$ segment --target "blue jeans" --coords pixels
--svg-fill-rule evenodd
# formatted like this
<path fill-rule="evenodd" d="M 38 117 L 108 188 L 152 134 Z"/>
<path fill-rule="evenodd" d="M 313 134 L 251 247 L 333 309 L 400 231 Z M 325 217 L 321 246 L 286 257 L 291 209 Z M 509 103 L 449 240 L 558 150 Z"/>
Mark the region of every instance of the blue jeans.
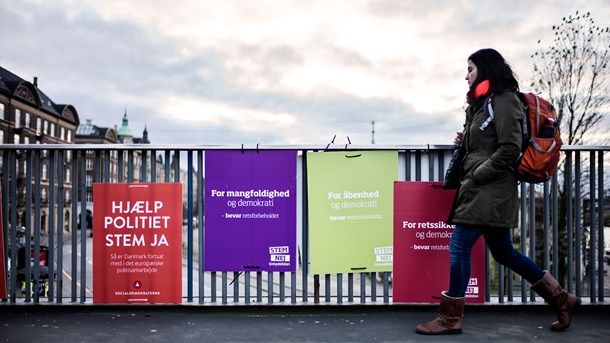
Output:
<path fill-rule="evenodd" d="M 529 258 L 515 249 L 512 242 L 509 229 L 479 227 L 473 226 L 457 225 L 453 232 L 450 243 L 450 283 L 447 295 L 451 297 L 464 297 L 470 276 L 471 262 L 471 252 L 474 245 L 481 236 L 484 236 L 486 244 L 489 248 L 492 255 L 497 262 L 508 267 L 526 279 L 530 284 L 534 284 L 544 276 L 544 271 Z"/>

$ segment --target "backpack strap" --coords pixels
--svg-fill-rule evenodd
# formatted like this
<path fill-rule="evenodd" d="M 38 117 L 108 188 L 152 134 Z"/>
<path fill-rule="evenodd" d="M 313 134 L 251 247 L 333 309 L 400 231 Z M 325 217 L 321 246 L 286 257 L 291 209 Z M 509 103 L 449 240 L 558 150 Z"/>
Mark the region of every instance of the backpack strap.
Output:
<path fill-rule="evenodd" d="M 541 129 L 539 126 L 541 113 L 540 108 L 540 104 L 539 97 L 535 95 L 534 96 L 536 104 L 536 108 L 535 131 L 533 131 L 537 137 L 540 132 L 540 128 Z"/>
<path fill-rule="evenodd" d="M 494 94 L 492 92 L 486 99 L 484 103 L 484 111 L 486 115 L 487 119 L 483 122 L 479 128 L 480 131 L 484 131 L 487 126 L 492 122 L 493 122 L 494 117 L 494 113 L 492 105 L 493 98 Z"/>

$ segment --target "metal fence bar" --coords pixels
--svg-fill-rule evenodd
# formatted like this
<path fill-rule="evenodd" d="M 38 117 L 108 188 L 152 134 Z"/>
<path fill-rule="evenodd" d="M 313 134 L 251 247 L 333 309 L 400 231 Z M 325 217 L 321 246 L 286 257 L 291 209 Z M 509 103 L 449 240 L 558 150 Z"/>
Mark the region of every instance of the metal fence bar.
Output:
<path fill-rule="evenodd" d="M 34 287 L 33 294 L 35 303 L 39 303 L 41 290 L 44 296 L 45 294 L 45 283 L 41 284 L 41 271 L 40 262 L 41 244 L 40 240 L 41 232 L 41 198 L 40 200 L 41 194 L 41 165 L 40 161 L 41 153 L 39 150 L 33 151 L 34 185 L 32 192 L 34 196 L 33 207 L 34 211 L 33 215 L 34 223 L 34 267 L 33 273 L 34 275 Z"/>
<path fill-rule="evenodd" d="M 274 286 L 273 281 L 274 277 L 273 272 L 267 272 L 267 288 L 268 300 L 268 304 L 272 304 L 274 299 Z"/>
<path fill-rule="evenodd" d="M 199 304 L 203 304 L 205 295 L 204 278 L 204 252 L 203 209 L 203 158 L 203 151 L 199 150 L 197 153 L 197 166 L 198 170 L 197 179 L 197 191 L 198 227 L 198 259 L 199 263 L 198 268 L 198 276 Z M 246 286 L 246 293 L 249 297 L 249 285 L 248 283 Z M 246 277 L 247 282 L 249 282 L 249 273 Z M 250 301 L 246 298 L 246 302 Z"/>
<path fill-rule="evenodd" d="M 573 256 L 574 249 L 573 240 L 572 241 L 574 227 L 573 216 L 573 179 L 572 170 L 573 156 L 572 151 L 566 151 L 565 168 L 565 187 L 567 196 L 566 197 L 566 207 L 567 217 L 566 221 L 567 241 L 567 280 L 567 288 L 568 292 L 574 292 L 574 269 Z"/>
<path fill-rule="evenodd" d="M 127 182 L 131 183 L 132 182 L 134 181 L 134 151 L 132 150 L 128 150 L 127 153 Z"/>
<path fill-rule="evenodd" d="M 187 153 L 187 181 L 188 179 L 187 188 L 187 277 L 188 281 L 187 286 L 187 302 L 193 302 L 193 242 L 193 178 L 193 151 L 189 150 Z"/>
<path fill-rule="evenodd" d="M 589 277 L 590 301 L 595 304 L 596 300 L 596 295 L 595 297 L 596 289 L 595 279 L 596 271 L 596 260 L 595 256 L 597 237 L 595 227 L 596 216 L 595 215 L 595 199 L 596 195 L 595 190 L 595 170 L 595 152 L 590 150 L 589 155 L 589 227 L 589 234 L 590 236 L 588 262 L 589 269 L 588 273 Z"/>
<path fill-rule="evenodd" d="M 581 237 L 581 232 L 582 224 L 579 217 L 574 217 L 575 222 L 574 223 L 575 257 L 574 261 L 575 265 L 576 286 L 575 291 L 577 297 L 582 297 L 582 270 L 581 266 L 582 260 Z M 575 154 L 575 187 L 574 197 L 572 199 L 575 205 L 574 207 L 575 213 L 580 213 L 581 209 L 581 199 L 579 195 L 581 194 L 581 156 L 580 151 L 576 151 Z"/>
<path fill-rule="evenodd" d="M 543 269 L 550 271 L 550 242 L 549 238 L 550 216 L 549 193 L 550 189 L 548 180 L 543 185 L 543 224 L 542 222 L 543 230 L 543 265 Z"/>
<path fill-rule="evenodd" d="M 211 272 L 211 295 L 211 302 L 214 303 L 217 301 L 217 297 L 216 290 L 217 292 L 216 274 L 218 273 L 214 272 Z"/>
<path fill-rule="evenodd" d="M 296 272 L 292 272 L 290 273 L 291 277 L 291 294 L 290 298 L 291 300 L 291 304 L 296 304 L 297 302 L 297 274 Z"/>
<path fill-rule="evenodd" d="M 280 280 L 279 285 L 279 301 L 281 302 L 285 302 L 285 297 L 286 281 L 286 277 L 285 272 L 279 272 L 279 276 Z"/>
<path fill-rule="evenodd" d="M 308 231 L 309 224 L 308 217 L 309 213 L 308 202 L 308 196 L 306 191 L 302 191 L 301 194 L 302 208 L 301 215 L 302 233 L 301 237 L 302 241 L 301 259 L 301 272 L 302 302 L 304 303 L 308 302 L 308 278 L 309 268 L 308 264 L 309 258 L 309 243 L 308 245 L 309 238 Z M 300 159 L 301 163 L 301 178 L 302 190 L 308 190 L 307 175 L 307 154 L 302 154 Z"/>
<path fill-rule="evenodd" d="M 360 273 L 360 303 L 366 303 L 366 277 L 367 273 Z"/>
<path fill-rule="evenodd" d="M 371 300 L 372 302 L 376 302 L 377 300 L 377 289 L 376 285 L 377 281 L 377 273 L 375 272 L 373 272 L 369 274 L 371 278 Z"/>
<path fill-rule="evenodd" d="M 87 279 L 86 280 L 87 273 L 86 249 L 87 245 L 86 243 L 87 231 L 86 186 L 85 180 L 86 178 L 86 173 L 87 155 L 85 150 L 80 150 L 80 158 L 76 160 L 79 164 L 80 175 L 79 179 L 80 183 L 74 183 L 73 187 L 77 192 L 80 188 L 80 225 L 81 241 L 80 278 L 80 299 L 81 303 L 86 303 Z M 77 202 L 77 198 L 73 198 L 73 202 Z M 76 186 L 80 184 L 80 187 Z"/>
<path fill-rule="evenodd" d="M 383 300 L 385 304 L 387 304 L 391 301 L 389 301 L 390 296 L 389 283 L 390 283 L 389 279 L 391 274 L 389 273 L 391 272 L 384 272 L 383 275 Z"/>
<path fill-rule="evenodd" d="M 57 245 L 57 269 L 58 273 L 57 282 L 57 303 L 63 303 L 63 260 L 64 238 L 64 216 L 63 212 L 64 204 L 64 194 L 65 190 L 64 185 L 64 150 L 57 150 L 57 163 L 55 167 L 57 168 L 57 213 L 58 211 L 57 220 L 57 230 L 58 234 Z"/>
<path fill-rule="evenodd" d="M 56 166 L 56 150 L 50 151 L 46 150 L 49 156 L 48 168 L 49 174 L 49 197 L 48 201 L 49 205 L 48 218 L 48 230 L 47 228 L 48 237 L 49 257 L 48 274 L 49 280 L 48 301 L 52 303 L 55 299 L 56 272 L 55 265 L 55 234 L 56 230 L 55 221 L 55 213 L 56 195 L 55 190 Z M 59 236 L 59 230 L 58 231 L 58 238 Z M 59 276 L 62 276 L 60 272 Z"/>
<path fill-rule="evenodd" d="M 603 302 L 604 300 L 604 258 L 605 248 L 604 244 L 605 240 L 604 233 L 604 213 L 605 213 L 603 204 L 604 196 L 604 158 L 603 153 L 599 152 L 598 155 L 598 195 L 597 197 L 598 201 L 597 205 L 598 213 L 598 254 L 598 291 L 598 301 Z"/>
<path fill-rule="evenodd" d="M 8 158 L 7 158 L 10 152 L 3 150 L 2 153 L 2 159 L 0 160 L 2 164 L 1 168 L 3 173 L 2 178 L 2 183 L 0 189 L 2 196 L 2 228 L 3 242 L 4 260 L 8 263 L 11 253 L 9 250 L 9 246 L 15 246 L 13 245 L 9 245 L 12 241 L 13 234 L 9 224 L 8 218 L 10 217 L 8 201 L 9 197 L 8 195 L 9 181 L 9 169 L 10 163 L 7 162 Z M 5 269 L 10 272 L 10 265 Z M 1 299 L 4 301 L 8 299 L 8 296 L 7 299 Z M 10 290 L 6 293 L 10 294 Z"/>
<path fill-rule="evenodd" d="M 558 195 L 559 191 L 558 184 L 558 177 L 557 173 L 553 176 L 552 181 L 551 193 L 552 199 L 552 243 L 554 248 L 552 251 L 552 264 L 553 268 L 552 273 L 554 275 L 559 275 L 559 243 L 560 239 L 559 234 L 559 212 Z"/>
<path fill-rule="evenodd" d="M 262 272 L 256 272 L 256 287 L 257 293 L 256 300 L 258 303 L 262 303 L 263 292 L 262 281 Z"/>
<path fill-rule="evenodd" d="M 238 303 L 239 301 L 239 281 L 238 279 L 240 275 L 240 272 L 233 272 L 233 281 L 231 282 L 233 285 L 233 301 L 234 303 Z"/>
<path fill-rule="evenodd" d="M 25 253 L 28 257 L 32 244 L 31 238 L 32 236 L 32 227 L 31 223 L 32 209 L 32 194 L 31 182 L 28 181 L 32 179 L 32 150 L 26 150 L 26 159 L 24 164 L 25 172 L 25 223 L 26 247 Z M 29 263 L 25 263 L 25 301 L 30 303 L 32 296 L 32 278 L 31 280 L 33 266 Z"/>
<path fill-rule="evenodd" d="M 528 197 L 529 205 L 529 220 L 528 224 L 530 240 L 530 253 L 529 257 L 536 263 L 536 234 L 535 227 L 536 221 L 535 208 L 536 198 L 535 189 L 535 185 L 529 185 L 529 199 Z M 530 301 L 536 301 L 535 292 L 530 287 Z"/>
<path fill-rule="evenodd" d="M 527 230 L 527 217 L 523 214 L 527 213 L 527 208 L 526 195 L 527 187 L 525 183 L 521 183 L 519 187 L 520 193 L 520 211 L 521 215 L 520 236 L 520 252 L 527 255 L 527 242 L 526 238 Z M 525 278 L 521 278 L 521 302 L 526 304 L 527 300 L 527 283 Z"/>
<path fill-rule="evenodd" d="M 244 301 L 246 304 L 251 302 L 251 293 L 250 289 L 251 285 L 251 273 L 248 271 L 244 272 L 245 276 L 243 277 L 245 278 L 244 283 L 245 281 L 244 288 L 245 288 L 244 295 Z"/>
<path fill-rule="evenodd" d="M 142 166 L 140 170 L 140 182 L 147 182 L 148 178 L 147 167 L 148 162 L 147 164 L 148 151 L 143 149 L 141 155 L 140 153 L 141 158 L 141 162 L 140 165 Z"/>
<path fill-rule="evenodd" d="M 17 249 L 13 248 L 17 246 L 16 229 L 17 231 L 17 206 L 14 205 L 15 200 L 11 199 L 11 206 L 9 214 L 10 220 L 10 225 L 9 229 L 10 233 L 11 251 L 10 253 L 11 261 L 17 261 Z M 12 171 L 10 181 L 10 194 L 17 194 L 17 180 L 18 162 L 16 156 L 17 152 L 11 150 L 9 153 L 9 164 Z M 16 300 L 16 273 L 17 275 L 16 263 L 12 262 L 10 267 L 10 282 L 9 287 L 12 285 L 9 292 L 10 302 L 15 304 Z M 7 202 L 10 196 L 6 196 Z"/>
<path fill-rule="evenodd" d="M 325 276 L 325 302 L 330 302 L 331 300 L 331 276 L 332 275 L 328 274 L 323 275 Z"/>
<path fill-rule="evenodd" d="M 71 262 L 71 271 L 72 275 L 71 280 L 71 302 L 77 302 L 77 286 L 78 282 L 77 275 L 77 264 L 78 260 L 77 248 L 78 239 L 77 234 L 77 228 L 75 224 L 77 221 L 77 202 L 73 200 L 77 198 L 77 188 L 78 180 L 77 175 L 78 167 L 77 163 L 78 157 L 77 150 L 71 150 L 71 167 L 66 170 L 71 173 L 69 178 L 67 174 L 66 180 L 71 178 L 70 184 L 71 188 L 69 202 L 71 205 L 71 222 L 68 226 L 71 231 L 71 247 L 72 251 Z"/>

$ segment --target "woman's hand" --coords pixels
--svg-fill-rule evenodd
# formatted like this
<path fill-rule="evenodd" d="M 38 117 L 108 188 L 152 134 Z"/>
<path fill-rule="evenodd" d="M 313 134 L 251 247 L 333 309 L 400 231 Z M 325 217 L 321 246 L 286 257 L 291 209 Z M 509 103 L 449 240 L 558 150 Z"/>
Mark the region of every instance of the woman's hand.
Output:
<path fill-rule="evenodd" d="M 454 147 L 458 147 L 461 146 L 464 134 L 463 132 L 456 132 L 456 137 L 454 139 L 453 143 Z"/>

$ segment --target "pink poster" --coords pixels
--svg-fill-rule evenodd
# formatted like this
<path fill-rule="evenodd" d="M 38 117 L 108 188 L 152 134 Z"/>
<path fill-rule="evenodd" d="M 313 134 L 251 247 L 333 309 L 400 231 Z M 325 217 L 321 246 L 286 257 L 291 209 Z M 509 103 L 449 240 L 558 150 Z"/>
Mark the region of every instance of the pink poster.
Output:
<path fill-rule="evenodd" d="M 439 302 L 440 293 L 449 287 L 449 269 L 450 265 L 449 244 L 454 227 L 445 223 L 452 205 L 455 190 L 448 191 L 441 188 L 443 182 L 394 182 L 394 238 L 393 301 L 398 302 L 421 303 L 435 303 Z M 470 281 L 466 293 L 466 302 L 471 303 L 483 303 L 485 299 L 485 245 L 483 237 L 473 247 Z"/>
<path fill-rule="evenodd" d="M 182 185 L 178 183 L 95 183 L 94 188 L 94 227 L 93 250 L 93 303 L 182 303 Z"/>

